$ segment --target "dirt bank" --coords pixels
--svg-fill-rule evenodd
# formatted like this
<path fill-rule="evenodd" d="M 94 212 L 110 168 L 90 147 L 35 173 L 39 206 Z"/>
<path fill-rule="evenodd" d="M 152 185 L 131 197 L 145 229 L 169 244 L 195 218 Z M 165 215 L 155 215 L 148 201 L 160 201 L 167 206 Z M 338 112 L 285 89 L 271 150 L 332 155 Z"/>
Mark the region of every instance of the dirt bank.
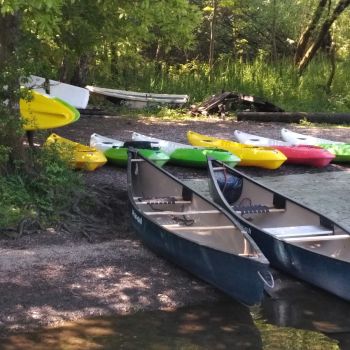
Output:
<path fill-rule="evenodd" d="M 173 308 L 214 300 L 223 297 L 220 293 L 158 257 L 144 247 L 129 226 L 125 170 L 106 165 L 97 171 L 83 174 L 89 190 L 89 197 L 80 198 L 80 203 L 89 200 L 93 202 L 93 212 L 87 212 L 78 206 L 59 229 L 54 228 L 15 240 L 0 239 L 0 333 L 4 334 L 18 330 L 26 330 L 40 326 L 57 325 L 64 321 L 94 316 L 131 313 L 141 309 L 151 310 Z M 82 116 L 80 120 L 73 125 L 55 130 L 60 135 L 79 142 L 88 143 L 92 132 L 127 141 L 134 131 L 182 142 L 186 141 L 185 131 L 191 130 L 227 138 L 237 129 L 275 138 L 279 138 L 279 131 L 285 124 L 224 121 L 217 119 L 181 121 L 160 121 L 156 119 L 144 118 L 138 119 L 119 117 L 95 116 Z M 258 175 L 278 175 L 294 173 L 312 173 L 343 170 L 343 166 L 331 165 L 323 169 L 292 166 L 283 166 L 274 172 L 260 169 L 241 169 L 248 173 Z M 349 128 L 326 128 L 320 129 L 304 128 L 303 132 L 339 140 L 349 139 Z M 170 171 L 183 178 L 206 177 L 206 170 L 184 169 L 169 167 Z M 297 126 L 286 126 L 296 131 Z"/>

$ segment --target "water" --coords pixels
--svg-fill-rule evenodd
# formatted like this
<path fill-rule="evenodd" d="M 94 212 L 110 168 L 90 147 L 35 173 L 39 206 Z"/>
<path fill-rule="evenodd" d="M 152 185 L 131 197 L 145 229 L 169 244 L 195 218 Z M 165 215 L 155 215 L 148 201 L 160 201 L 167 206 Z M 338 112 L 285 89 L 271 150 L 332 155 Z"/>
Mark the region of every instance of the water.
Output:
<path fill-rule="evenodd" d="M 224 349 L 304 350 L 350 350 L 350 304 L 325 292 L 276 272 L 276 287 L 271 295 L 266 297 L 261 306 L 248 308 L 222 295 L 221 302 L 182 308 L 172 311 L 139 312 L 133 315 L 95 318 L 66 323 L 62 327 L 43 329 L 30 333 L 16 334 L 0 341 L 0 349 L 7 350 L 23 349 L 36 350 L 119 349 L 143 349 L 158 350 L 179 349 L 183 350 Z"/>

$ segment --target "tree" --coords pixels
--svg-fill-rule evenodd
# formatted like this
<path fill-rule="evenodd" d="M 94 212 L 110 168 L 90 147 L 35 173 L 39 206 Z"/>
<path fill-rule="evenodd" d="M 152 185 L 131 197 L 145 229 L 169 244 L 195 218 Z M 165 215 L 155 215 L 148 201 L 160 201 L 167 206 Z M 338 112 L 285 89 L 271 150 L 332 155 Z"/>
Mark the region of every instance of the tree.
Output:
<path fill-rule="evenodd" d="M 320 24 L 319 29 L 317 33 L 315 33 L 315 37 L 311 42 L 311 35 L 315 30 L 316 26 L 320 20 L 322 12 L 323 12 L 328 0 L 321 0 L 308 27 L 307 28 L 300 38 L 296 52 L 295 60 L 299 73 L 302 74 L 305 69 L 317 52 L 321 46 L 325 39 L 329 33 L 331 26 L 346 9 L 350 4 L 350 0 L 340 0 L 336 6 L 331 14 L 327 16 L 325 20 Z"/>
<path fill-rule="evenodd" d="M 27 165 L 23 148 L 21 136 L 23 133 L 21 126 L 21 121 L 17 105 L 21 94 L 19 85 L 20 79 L 25 73 L 26 60 L 21 55 L 21 41 L 24 19 L 29 17 L 38 19 L 38 23 L 45 27 L 50 24 L 47 21 L 49 17 L 56 15 L 62 0 L 43 1 L 29 0 L 30 1 L 8 0 L 3 3 L 0 14 L 0 110 L 0 119 L 1 125 L 0 136 L 1 154 L 0 159 L 8 165 L 1 164 L 3 168 L 9 169 L 20 160 L 25 165 Z"/>

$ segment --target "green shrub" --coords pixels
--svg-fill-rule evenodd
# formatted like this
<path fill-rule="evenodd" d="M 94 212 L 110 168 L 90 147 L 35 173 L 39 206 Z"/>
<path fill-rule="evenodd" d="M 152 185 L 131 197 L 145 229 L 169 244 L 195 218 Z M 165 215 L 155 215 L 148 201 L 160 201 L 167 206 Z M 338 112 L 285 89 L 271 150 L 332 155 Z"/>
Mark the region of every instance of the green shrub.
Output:
<path fill-rule="evenodd" d="M 25 218 L 37 219 L 42 224 L 47 224 L 59 219 L 60 212 L 66 210 L 71 206 L 75 193 L 83 190 L 80 174 L 71 169 L 66 161 L 59 156 L 58 151 L 55 147 L 46 147 L 41 149 L 28 150 L 28 155 L 31 160 L 31 169 L 25 168 L 24 164 L 17 163 L 15 171 L 13 173 L 2 176 L 0 182 L 0 230 L 9 227 L 13 228 L 17 226 L 18 222 Z"/>

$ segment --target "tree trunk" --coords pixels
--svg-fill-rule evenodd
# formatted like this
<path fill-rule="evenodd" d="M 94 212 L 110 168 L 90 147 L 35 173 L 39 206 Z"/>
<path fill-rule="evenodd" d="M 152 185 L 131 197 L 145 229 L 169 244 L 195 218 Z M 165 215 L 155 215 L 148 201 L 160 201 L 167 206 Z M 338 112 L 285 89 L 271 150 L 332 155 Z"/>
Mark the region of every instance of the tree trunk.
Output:
<path fill-rule="evenodd" d="M 272 42 L 272 58 L 273 62 L 276 62 L 277 60 L 277 54 L 276 35 L 276 19 L 277 15 L 276 10 L 276 0 L 273 0 L 273 11 L 272 28 L 271 32 Z"/>
<path fill-rule="evenodd" d="M 90 57 L 88 53 L 85 53 L 80 56 L 78 60 L 78 63 L 75 68 L 72 79 L 70 81 L 71 84 L 83 87 L 84 86 L 86 85 L 89 69 Z"/>
<path fill-rule="evenodd" d="M 209 69 L 211 70 L 213 66 L 214 58 L 214 53 L 215 31 L 215 24 L 217 8 L 218 4 L 217 5 L 217 0 L 213 0 L 212 2 L 213 10 L 210 21 L 210 38 L 209 57 Z"/>
<path fill-rule="evenodd" d="M 317 51 L 320 47 L 325 37 L 328 33 L 331 27 L 334 22 L 340 15 L 350 4 L 350 0 L 340 0 L 338 4 L 334 10 L 332 14 L 323 24 L 316 39 L 305 53 L 301 59 L 298 65 L 298 70 L 299 74 L 303 74 L 302 73 L 315 55 Z"/>
<path fill-rule="evenodd" d="M 335 74 L 336 68 L 336 47 L 334 41 L 333 43 L 330 52 L 330 60 L 331 68 L 328 80 L 327 81 L 325 88 L 326 93 L 329 94 L 331 93 L 331 88 Z"/>
<path fill-rule="evenodd" d="M 24 151 L 21 136 L 20 128 L 21 124 L 19 112 L 17 107 L 18 103 L 19 81 L 20 77 L 18 74 L 17 64 L 15 51 L 17 46 L 19 35 L 20 18 L 18 14 L 0 16 L 0 82 L 1 86 L 7 86 L 7 89 L 2 89 L 1 93 L 0 116 L 1 125 L 0 134 L 0 144 L 9 148 L 9 158 L 8 169 L 10 169 L 16 160 L 24 160 Z M 6 77 L 2 74 L 6 71 Z M 6 101 L 6 103 L 1 102 Z"/>
<path fill-rule="evenodd" d="M 294 59 L 295 64 L 298 65 L 304 55 L 306 50 L 309 43 L 309 41 L 314 32 L 316 27 L 319 22 L 322 15 L 327 4 L 329 0 L 320 0 L 319 4 L 316 10 L 312 19 L 309 24 L 305 30 L 301 35 L 298 42 L 295 54 Z"/>

